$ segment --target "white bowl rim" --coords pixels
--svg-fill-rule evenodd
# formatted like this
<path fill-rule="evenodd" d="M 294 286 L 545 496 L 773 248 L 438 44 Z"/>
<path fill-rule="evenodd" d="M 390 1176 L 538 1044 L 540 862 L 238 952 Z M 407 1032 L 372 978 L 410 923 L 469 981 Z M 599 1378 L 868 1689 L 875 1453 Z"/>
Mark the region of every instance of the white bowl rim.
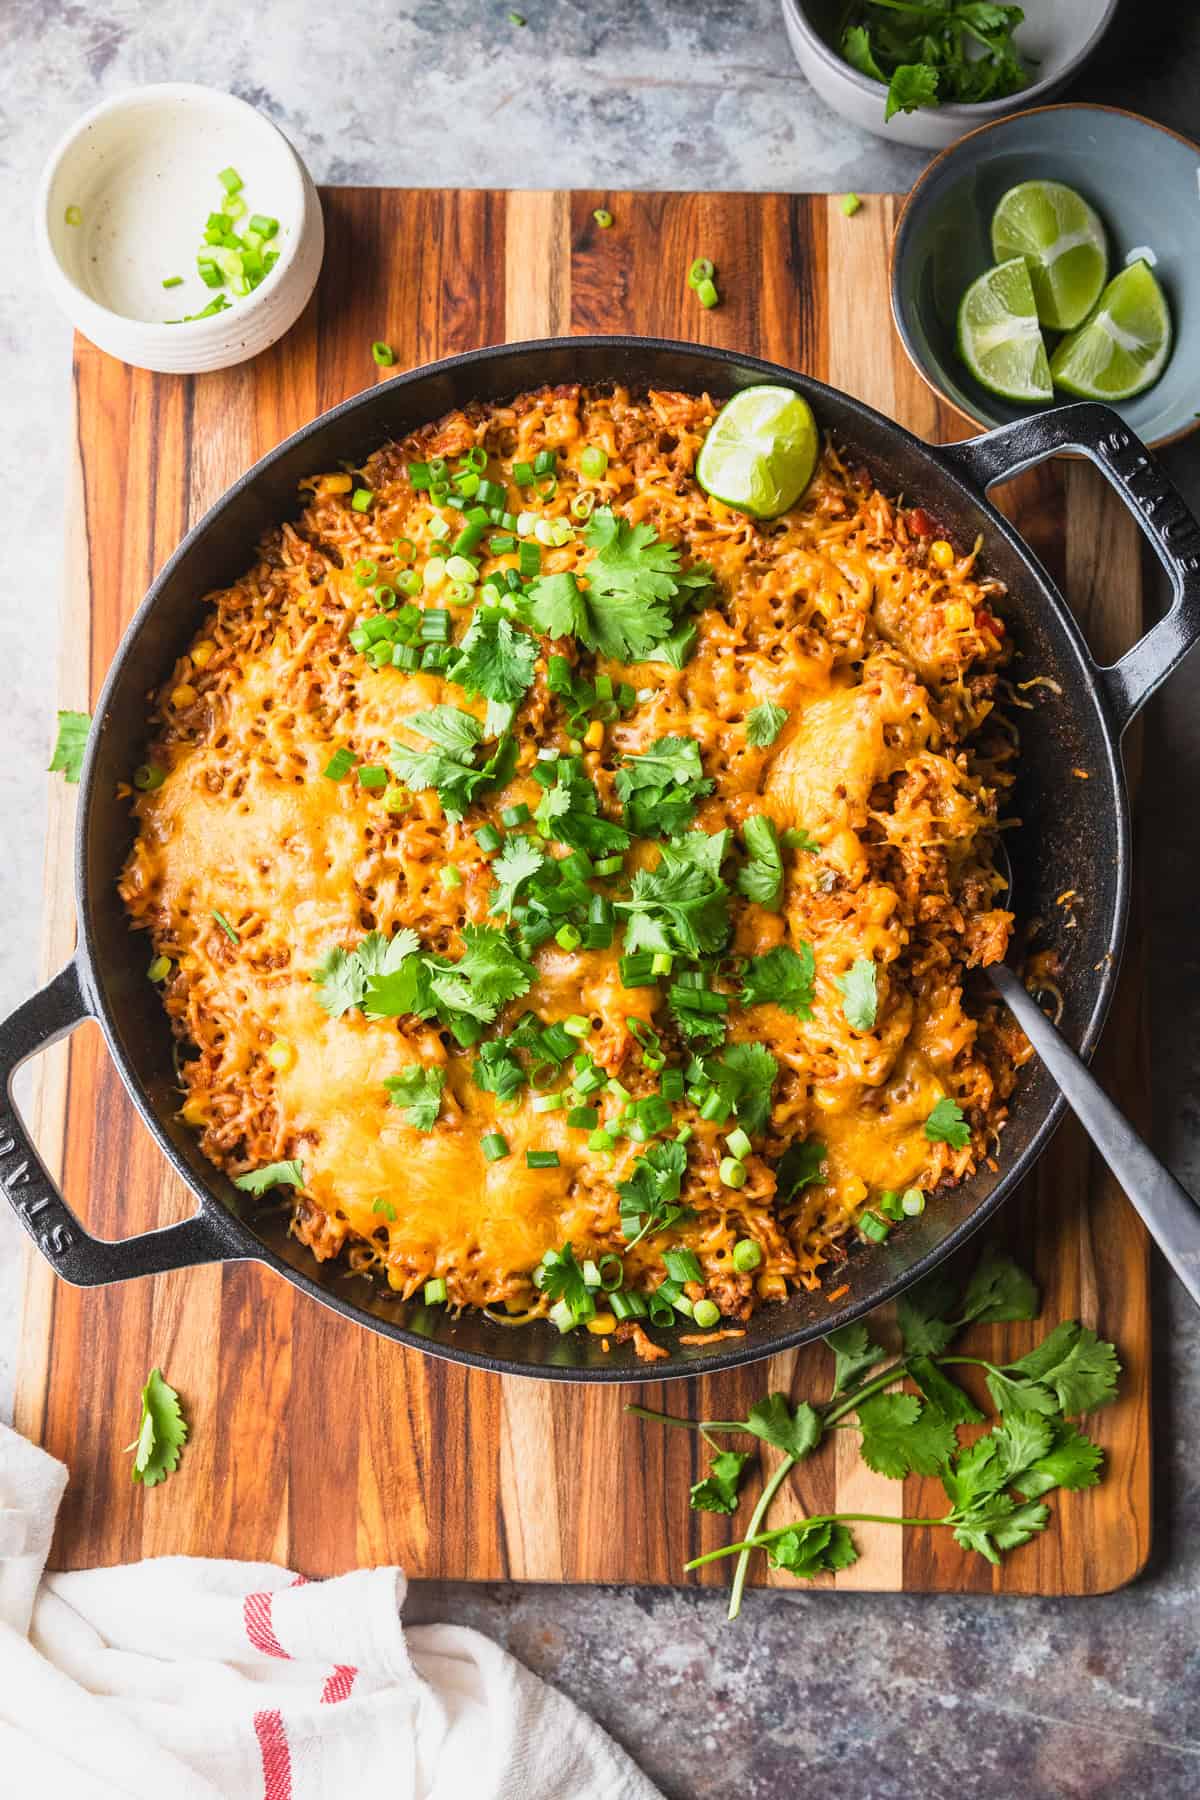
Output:
<path fill-rule="evenodd" d="M 104 331 L 110 322 L 124 333 L 156 335 L 164 329 L 163 322 L 141 320 L 119 313 L 95 300 L 66 272 L 55 250 L 48 222 L 49 193 L 60 164 L 78 140 L 99 118 L 151 100 L 202 98 L 205 103 L 223 105 L 244 115 L 255 127 L 279 139 L 290 155 L 284 160 L 294 185 L 295 225 L 270 272 L 249 295 L 241 297 L 236 306 L 199 319 L 183 320 L 171 326 L 172 335 L 179 331 L 200 346 L 223 339 L 232 325 L 231 313 L 245 321 L 279 285 L 299 251 L 305 214 L 305 168 L 289 139 L 263 112 L 228 91 L 199 83 L 169 82 L 142 84 L 105 99 L 76 119 L 55 145 L 44 165 L 34 208 L 39 248 L 55 278 L 71 291 L 73 309 L 82 320 Z M 80 321 L 79 327 L 89 339 L 93 336 Z"/>
<path fill-rule="evenodd" d="M 1113 22 L 1120 0 L 1106 0 L 1105 10 L 1087 39 L 1057 71 L 1004 98 L 972 102 L 950 102 L 927 110 L 950 120 L 977 121 L 1003 117 L 1024 107 L 1044 93 L 1060 86 L 1078 70 L 1082 61 L 1092 53 Z M 815 55 L 831 71 L 847 81 L 864 95 L 883 103 L 885 92 L 878 82 L 860 72 L 837 53 L 811 22 L 801 0 L 782 0 Z"/>

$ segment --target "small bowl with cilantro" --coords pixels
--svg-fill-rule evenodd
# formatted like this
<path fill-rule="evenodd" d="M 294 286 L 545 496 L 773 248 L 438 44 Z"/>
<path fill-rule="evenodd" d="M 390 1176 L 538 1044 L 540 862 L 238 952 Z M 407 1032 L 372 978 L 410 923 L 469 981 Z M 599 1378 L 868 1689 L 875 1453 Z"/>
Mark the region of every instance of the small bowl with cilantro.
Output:
<path fill-rule="evenodd" d="M 943 148 L 976 125 L 1053 96 L 1078 75 L 1116 16 L 1118 0 L 1030 0 L 1026 7 L 983 0 L 782 0 L 785 23 L 794 53 L 808 80 L 831 108 L 859 126 L 910 147 Z"/>

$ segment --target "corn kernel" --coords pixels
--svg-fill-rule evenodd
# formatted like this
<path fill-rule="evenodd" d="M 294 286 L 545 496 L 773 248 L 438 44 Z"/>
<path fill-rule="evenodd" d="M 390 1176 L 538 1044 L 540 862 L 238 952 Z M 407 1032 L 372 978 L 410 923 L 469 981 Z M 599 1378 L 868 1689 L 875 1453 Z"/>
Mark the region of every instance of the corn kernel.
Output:
<path fill-rule="evenodd" d="M 186 683 L 181 683 L 173 692 L 171 696 L 171 704 L 177 709 L 181 710 L 190 706 L 195 700 L 197 696 L 195 688 Z"/>
<path fill-rule="evenodd" d="M 930 561 L 937 567 L 944 570 L 950 568 L 955 560 L 955 553 L 950 543 L 945 540 L 936 540 L 931 544 L 929 553 Z"/>
<path fill-rule="evenodd" d="M 285 1039 L 275 1039 L 266 1052 L 266 1059 L 272 1067 L 281 1072 L 288 1070 L 294 1065 L 296 1058 L 296 1053 L 292 1044 Z"/>
<path fill-rule="evenodd" d="M 602 1312 L 595 1315 L 591 1320 L 587 1321 L 586 1329 L 593 1335 L 603 1335 L 613 1332 L 617 1326 L 615 1316 L 610 1312 Z"/>
<path fill-rule="evenodd" d="M 588 726 L 583 739 L 584 744 L 588 747 L 594 749 L 601 747 L 604 742 L 605 733 L 603 721 L 593 720 Z"/>
<path fill-rule="evenodd" d="M 955 602 L 945 607 L 945 620 L 953 629 L 967 629 L 972 625 L 974 616 L 971 607 L 965 602 Z"/>
<path fill-rule="evenodd" d="M 181 1118 L 189 1125 L 195 1127 L 201 1126 L 206 1122 L 207 1112 L 205 1104 L 202 1098 L 198 1096 L 191 1096 L 186 1100 L 181 1108 Z"/>
<path fill-rule="evenodd" d="M 787 1297 L 786 1280 L 780 1275 L 771 1273 L 761 1275 L 755 1284 L 760 1297 L 766 1300 L 783 1299 Z"/>
<path fill-rule="evenodd" d="M 215 646 L 211 641 L 203 640 L 195 645 L 191 652 L 191 660 L 195 666 L 202 669 L 206 667 L 215 653 Z"/>
<path fill-rule="evenodd" d="M 326 476 L 320 483 L 318 491 L 325 495 L 335 495 L 349 492 L 354 485 L 352 477 L 346 473 L 339 473 Z"/>

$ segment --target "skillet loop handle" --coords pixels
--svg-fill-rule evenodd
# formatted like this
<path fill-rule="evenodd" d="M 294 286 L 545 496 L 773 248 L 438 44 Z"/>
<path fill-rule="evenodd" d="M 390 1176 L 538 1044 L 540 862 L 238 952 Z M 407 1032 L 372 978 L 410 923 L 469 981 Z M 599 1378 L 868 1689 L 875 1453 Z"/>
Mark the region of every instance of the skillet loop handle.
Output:
<path fill-rule="evenodd" d="M 981 491 L 1061 452 L 1077 452 L 1092 460 L 1135 517 L 1170 579 L 1173 597 L 1170 609 L 1117 663 L 1097 669 L 1118 733 L 1122 732 L 1140 708 L 1200 637 L 1200 524 L 1151 451 L 1111 408 L 1092 402 L 1080 402 L 1014 422 L 976 438 L 941 447 L 941 455 L 975 488 Z"/>
<path fill-rule="evenodd" d="M 95 1011 L 74 960 L 47 985 L 0 1024 L 0 1187 L 21 1223 L 58 1274 L 73 1285 L 91 1286 L 240 1255 L 218 1219 L 203 1211 L 180 1223 L 126 1240 L 111 1241 L 91 1237 L 67 1205 L 41 1159 L 15 1107 L 12 1092 L 13 1076 L 20 1065 L 66 1035 Z"/>

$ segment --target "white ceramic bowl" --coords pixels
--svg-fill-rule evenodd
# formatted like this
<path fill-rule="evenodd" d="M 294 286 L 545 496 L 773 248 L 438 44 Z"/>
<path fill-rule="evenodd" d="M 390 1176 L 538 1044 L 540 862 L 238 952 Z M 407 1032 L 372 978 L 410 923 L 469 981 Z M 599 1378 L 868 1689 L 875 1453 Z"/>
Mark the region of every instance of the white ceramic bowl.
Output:
<path fill-rule="evenodd" d="M 886 89 L 852 67 L 837 52 L 839 29 L 846 12 L 844 0 L 781 0 L 784 20 L 794 54 L 809 82 L 832 109 L 855 124 L 904 146 L 935 149 L 945 148 L 971 129 L 1052 97 L 1074 78 L 1096 49 L 1117 12 L 1118 0 L 1027 0 L 1025 21 L 1017 32 L 1017 45 L 1036 68 L 1036 78 L 1017 94 L 998 100 L 920 109 L 885 120 Z"/>
<path fill-rule="evenodd" d="M 308 172 L 285 136 L 253 107 L 228 94 L 196 84 L 149 85 L 104 102 L 77 122 L 48 160 L 37 197 L 35 222 L 40 258 L 55 299 L 80 332 L 102 349 L 132 365 L 160 372 L 195 373 L 231 366 L 263 351 L 291 327 L 311 297 L 323 258 L 324 232 L 319 198 Z M 215 295 L 200 279 L 195 261 L 208 215 L 222 206 L 220 171 L 231 166 L 241 175 L 248 216 L 256 212 L 279 219 L 278 261 L 253 292 L 241 298 L 224 289 L 232 304 L 207 318 L 171 323 L 202 309 Z M 183 284 L 164 288 L 164 278 L 179 275 Z"/>

